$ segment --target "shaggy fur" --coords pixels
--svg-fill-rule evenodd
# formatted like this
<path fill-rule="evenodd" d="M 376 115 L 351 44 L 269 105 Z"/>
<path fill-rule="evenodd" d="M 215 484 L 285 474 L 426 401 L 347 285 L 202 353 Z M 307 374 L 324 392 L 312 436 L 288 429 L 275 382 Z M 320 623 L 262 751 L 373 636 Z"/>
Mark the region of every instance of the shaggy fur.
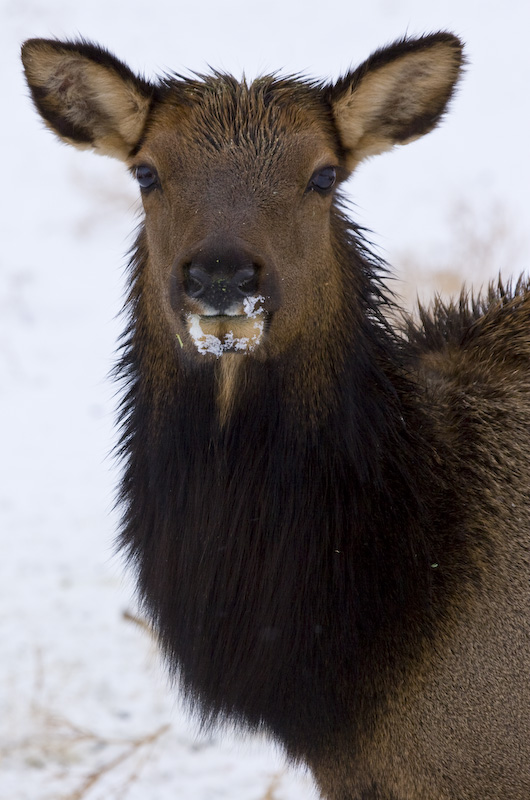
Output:
<path fill-rule="evenodd" d="M 187 376 L 181 364 L 178 377 L 155 420 L 143 378 L 139 348 L 145 347 L 150 331 L 138 329 L 141 293 L 134 293 L 132 330 L 118 372 L 130 389 L 123 410 L 126 469 L 121 498 L 127 508 L 121 540 L 138 568 L 140 591 L 170 660 L 205 719 L 232 717 L 255 728 L 263 725 L 286 742 L 292 755 L 300 755 L 352 715 L 351 706 L 376 701 L 369 673 L 361 664 L 382 663 L 392 641 L 398 643 L 392 666 L 396 679 L 422 642 L 435 634 L 436 619 L 447 603 L 453 563 L 467 564 L 467 580 L 478 580 L 472 553 L 458 534 L 447 535 L 466 514 L 449 494 L 439 467 L 443 452 L 433 450 L 434 426 L 422 405 L 421 394 L 401 366 L 409 351 L 386 327 L 379 311 L 380 289 L 370 264 L 353 247 L 345 256 L 344 273 L 355 271 L 365 274 L 363 327 L 348 344 L 344 371 L 336 376 L 337 405 L 315 429 L 304 420 L 303 405 L 292 401 L 289 378 L 296 367 L 296 351 L 273 363 L 244 363 L 237 411 L 221 429 L 215 411 L 215 364 L 207 364 Z M 133 264 L 141 272 L 142 242 Z M 364 715 L 353 715 L 362 728 Z"/>

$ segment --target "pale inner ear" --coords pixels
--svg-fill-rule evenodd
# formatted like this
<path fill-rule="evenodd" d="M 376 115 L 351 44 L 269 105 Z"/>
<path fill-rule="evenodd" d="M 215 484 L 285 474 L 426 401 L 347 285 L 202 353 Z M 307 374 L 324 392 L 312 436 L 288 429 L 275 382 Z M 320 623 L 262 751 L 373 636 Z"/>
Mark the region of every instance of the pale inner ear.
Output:
<path fill-rule="evenodd" d="M 350 155 L 348 167 L 352 168 L 363 159 L 390 149 L 396 144 L 405 144 L 425 134 L 435 126 L 444 110 L 459 72 L 460 65 L 452 49 L 443 44 L 438 44 L 423 52 L 415 52 L 401 56 L 385 65 L 370 71 L 359 79 L 352 87 L 336 100 L 333 107 L 336 123 L 343 142 Z"/>
<path fill-rule="evenodd" d="M 134 86 L 127 83 L 118 76 L 107 70 L 103 70 L 96 65 L 89 64 L 87 68 L 87 75 L 89 82 L 93 87 L 95 102 L 100 106 L 102 114 L 106 114 L 113 123 L 117 134 L 120 141 L 115 141 L 118 146 L 123 142 L 127 148 L 127 155 L 137 143 L 142 133 L 150 104 L 150 99 L 136 91 Z M 105 146 L 110 146 L 113 139 L 113 134 L 102 126 L 102 145 L 105 138 Z"/>

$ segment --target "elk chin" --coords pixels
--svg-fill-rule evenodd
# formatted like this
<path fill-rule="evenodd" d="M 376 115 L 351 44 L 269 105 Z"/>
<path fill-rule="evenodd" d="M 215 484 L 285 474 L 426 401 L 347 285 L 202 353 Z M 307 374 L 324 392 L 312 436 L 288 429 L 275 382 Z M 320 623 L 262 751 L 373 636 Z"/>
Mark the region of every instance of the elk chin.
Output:
<path fill-rule="evenodd" d="M 186 317 L 189 334 L 199 353 L 203 355 L 212 354 L 218 357 L 226 353 L 248 354 L 255 350 L 263 339 L 266 317 L 262 312 L 249 315 L 208 315 L 190 314 Z"/>

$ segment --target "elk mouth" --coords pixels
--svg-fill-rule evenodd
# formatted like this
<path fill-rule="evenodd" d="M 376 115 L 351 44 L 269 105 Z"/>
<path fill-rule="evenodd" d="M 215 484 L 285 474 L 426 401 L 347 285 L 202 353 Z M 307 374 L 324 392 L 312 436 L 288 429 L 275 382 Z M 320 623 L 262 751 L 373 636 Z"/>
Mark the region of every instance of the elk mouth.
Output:
<path fill-rule="evenodd" d="M 199 353 L 204 355 L 212 354 L 218 357 L 225 353 L 249 353 L 255 350 L 262 341 L 268 317 L 261 304 L 265 298 L 259 297 L 245 299 L 244 306 L 244 313 L 227 313 L 221 314 L 215 313 L 189 314 L 185 317 L 189 334 Z"/>

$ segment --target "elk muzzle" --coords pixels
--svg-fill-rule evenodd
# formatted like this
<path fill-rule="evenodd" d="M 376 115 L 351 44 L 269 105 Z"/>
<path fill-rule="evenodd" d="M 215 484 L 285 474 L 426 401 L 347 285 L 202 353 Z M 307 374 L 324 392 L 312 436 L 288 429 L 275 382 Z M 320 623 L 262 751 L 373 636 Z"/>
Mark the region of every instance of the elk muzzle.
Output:
<path fill-rule="evenodd" d="M 266 298 L 263 286 L 268 271 L 264 260 L 238 240 L 205 239 L 191 254 L 178 260 L 174 271 L 177 285 L 181 287 L 182 297 L 179 306 L 185 308 L 185 321 L 189 334 L 199 353 L 219 356 L 226 352 L 248 353 L 255 349 L 262 340 L 268 313 L 265 309 Z"/>

